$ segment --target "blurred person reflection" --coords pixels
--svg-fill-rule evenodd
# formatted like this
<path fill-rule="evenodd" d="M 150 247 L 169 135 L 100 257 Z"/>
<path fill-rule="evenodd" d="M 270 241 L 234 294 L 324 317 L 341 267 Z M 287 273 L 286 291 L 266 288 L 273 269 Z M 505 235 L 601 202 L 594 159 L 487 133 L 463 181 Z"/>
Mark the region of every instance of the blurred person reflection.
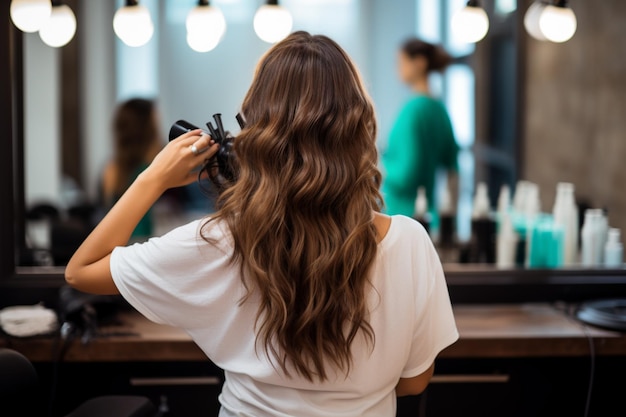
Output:
<path fill-rule="evenodd" d="M 100 199 L 102 207 L 106 212 L 111 208 L 142 171 L 146 168 L 161 149 L 163 144 L 159 134 L 158 119 L 155 102 L 151 99 L 139 98 L 133 98 L 119 104 L 114 114 L 112 127 L 114 144 L 114 154 L 112 159 L 105 167 L 102 175 L 100 187 Z M 154 231 L 154 224 L 152 211 L 148 211 L 135 228 L 131 238 L 138 240 L 152 236 Z"/>
<path fill-rule="evenodd" d="M 402 43 L 398 56 L 398 70 L 400 78 L 413 92 L 412 97 L 403 105 L 391 130 L 386 150 L 382 153 L 383 177 L 382 191 L 386 213 L 391 215 L 398 214 L 413 216 L 418 188 L 424 187 L 427 197 L 432 229 L 436 230 L 438 226 L 438 218 L 435 185 L 437 171 L 443 168 L 447 171 L 451 193 L 455 193 L 456 174 L 458 170 L 457 162 L 458 146 L 455 140 L 449 115 L 443 103 L 432 94 L 428 77 L 434 72 L 441 72 L 451 63 L 452 57 L 441 47 L 416 38 L 411 38 Z"/>

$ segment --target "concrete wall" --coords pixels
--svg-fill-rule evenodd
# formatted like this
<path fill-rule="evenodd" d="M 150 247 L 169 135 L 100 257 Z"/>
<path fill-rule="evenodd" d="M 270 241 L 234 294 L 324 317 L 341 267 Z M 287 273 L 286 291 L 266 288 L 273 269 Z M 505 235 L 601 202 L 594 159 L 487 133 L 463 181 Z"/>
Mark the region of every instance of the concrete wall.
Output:
<path fill-rule="evenodd" d="M 527 43 L 525 127 L 524 150 L 525 154 L 524 173 L 526 178 L 540 184 L 543 210 L 551 210 L 557 181 L 575 182 L 577 198 L 588 200 L 594 207 L 607 207 L 611 225 L 626 230 L 626 193 L 623 188 L 626 183 L 626 55 L 623 48 L 626 35 L 626 0 L 605 0 L 599 1 L 571 0 L 570 5 L 577 15 L 578 30 L 571 40 L 563 44 L 557 44 L 529 39 Z"/>

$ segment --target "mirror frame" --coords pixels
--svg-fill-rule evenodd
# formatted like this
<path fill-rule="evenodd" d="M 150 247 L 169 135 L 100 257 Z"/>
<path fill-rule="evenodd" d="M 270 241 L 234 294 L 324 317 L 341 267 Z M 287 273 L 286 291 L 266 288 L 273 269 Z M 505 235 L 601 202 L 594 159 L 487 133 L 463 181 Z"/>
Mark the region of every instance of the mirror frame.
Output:
<path fill-rule="evenodd" d="M 58 288 L 64 283 L 63 268 L 50 268 L 20 267 L 18 261 L 21 249 L 25 247 L 24 208 L 24 106 L 23 53 L 23 35 L 12 23 L 10 17 L 10 2 L 2 2 L 0 9 L 0 21 L 5 22 L 0 33 L 0 92 L 0 124 L 6 133 L 0 154 L 0 192 L 3 197 L 0 201 L 0 284 L 2 296 L 12 293 L 11 289 L 18 291 L 22 288 Z"/>

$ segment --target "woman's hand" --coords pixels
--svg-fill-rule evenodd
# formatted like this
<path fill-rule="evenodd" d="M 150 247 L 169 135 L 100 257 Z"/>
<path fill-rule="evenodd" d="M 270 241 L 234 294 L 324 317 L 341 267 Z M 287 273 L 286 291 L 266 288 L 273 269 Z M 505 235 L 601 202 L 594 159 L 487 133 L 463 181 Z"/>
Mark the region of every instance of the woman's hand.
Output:
<path fill-rule="evenodd" d="M 155 184 L 163 191 L 172 188 L 184 186 L 194 182 L 197 178 L 197 169 L 216 154 L 219 147 L 209 136 L 205 134 L 199 129 L 182 134 L 177 138 L 169 142 L 159 153 L 154 159 L 147 169 L 143 171 L 140 175 L 144 181 L 147 180 Z"/>
<path fill-rule="evenodd" d="M 197 174 L 192 171 L 216 154 L 218 147 L 207 135 L 202 135 L 202 130 L 195 130 L 184 134 L 169 143 L 154 159 L 148 168 L 143 171 L 76 251 L 66 266 L 65 275 L 67 283 L 83 292 L 102 294 L 113 294 L 118 292 L 113 280 L 110 268 L 110 256 L 115 247 L 126 245 L 133 231 L 141 219 L 166 189 L 189 184 L 195 180 Z"/>

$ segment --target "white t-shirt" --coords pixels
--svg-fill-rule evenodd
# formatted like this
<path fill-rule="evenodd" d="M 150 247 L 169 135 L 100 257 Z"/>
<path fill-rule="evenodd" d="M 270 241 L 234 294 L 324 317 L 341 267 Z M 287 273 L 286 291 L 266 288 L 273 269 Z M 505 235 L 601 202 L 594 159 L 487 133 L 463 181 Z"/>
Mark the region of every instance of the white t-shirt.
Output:
<path fill-rule="evenodd" d="M 374 289 L 369 292 L 371 325 L 375 335 L 374 348 L 360 336 L 352 344 L 353 365 L 349 374 L 329 372 L 330 378 L 324 382 L 311 382 L 292 372 L 288 378 L 268 360 L 263 349 L 256 350 L 254 325 L 258 304 L 254 295 L 240 307 L 239 302 L 245 293 L 238 265 L 231 264 L 232 241 L 223 224 L 215 222 L 205 229 L 205 234 L 219 243 L 213 246 L 199 237 L 200 220 L 187 224 L 159 238 L 153 238 L 145 243 L 114 249 L 110 264 L 114 281 L 121 294 L 129 303 L 150 320 L 184 329 L 215 364 L 225 371 L 225 381 L 219 398 L 221 405 L 220 417 L 293 417 L 335 416 L 340 417 L 391 417 L 396 415 L 395 387 L 399 379 L 417 376 L 428 369 L 440 351 L 457 340 L 458 334 L 440 260 L 426 232 L 418 222 L 405 216 L 393 216 L 388 233 L 380 243 L 371 278 Z"/>

